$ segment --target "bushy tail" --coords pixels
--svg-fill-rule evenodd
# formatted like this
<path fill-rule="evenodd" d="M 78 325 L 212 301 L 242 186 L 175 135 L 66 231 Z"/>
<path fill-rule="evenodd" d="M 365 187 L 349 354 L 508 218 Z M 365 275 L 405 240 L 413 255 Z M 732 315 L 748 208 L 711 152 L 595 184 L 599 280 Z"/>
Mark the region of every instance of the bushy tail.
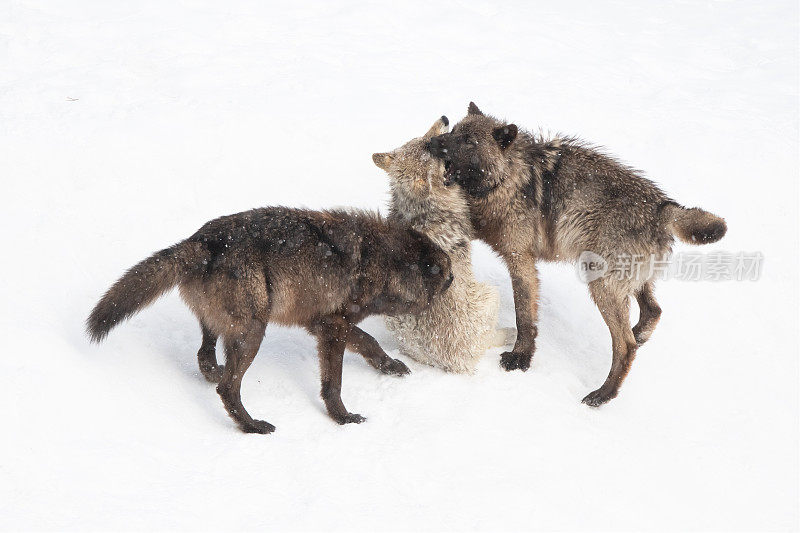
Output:
<path fill-rule="evenodd" d="M 724 219 L 699 208 L 685 208 L 675 203 L 670 202 L 664 206 L 662 213 L 667 229 L 674 235 L 684 242 L 697 245 L 713 243 L 719 240 L 726 234 L 727 226 Z"/>
<path fill-rule="evenodd" d="M 198 263 L 199 244 L 184 241 L 154 254 L 131 268 L 106 292 L 94 308 L 86 321 L 87 332 L 93 342 L 101 342 L 113 327 L 153 302 L 176 285 L 187 270 Z"/>

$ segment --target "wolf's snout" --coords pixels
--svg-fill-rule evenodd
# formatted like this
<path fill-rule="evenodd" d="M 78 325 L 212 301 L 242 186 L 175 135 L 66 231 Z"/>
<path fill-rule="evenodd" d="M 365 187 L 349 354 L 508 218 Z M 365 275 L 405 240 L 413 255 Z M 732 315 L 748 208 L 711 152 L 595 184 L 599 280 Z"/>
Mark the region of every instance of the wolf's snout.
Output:
<path fill-rule="evenodd" d="M 445 158 L 444 164 L 445 172 L 443 176 L 443 184 L 448 187 L 455 183 L 455 179 L 454 174 L 452 171 L 452 162 L 446 159 Z"/>

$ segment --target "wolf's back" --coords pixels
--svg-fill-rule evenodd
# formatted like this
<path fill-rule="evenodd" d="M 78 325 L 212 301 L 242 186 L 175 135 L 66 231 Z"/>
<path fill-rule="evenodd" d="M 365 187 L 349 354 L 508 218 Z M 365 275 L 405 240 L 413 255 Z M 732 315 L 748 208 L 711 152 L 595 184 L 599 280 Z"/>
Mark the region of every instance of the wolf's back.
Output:
<path fill-rule="evenodd" d="M 120 322 L 130 317 L 151 303 L 178 284 L 183 276 L 197 267 L 207 253 L 199 242 L 184 241 L 175 245 L 157 252 L 129 269 L 103 296 L 91 312 L 86 322 L 87 331 L 93 342 L 101 342 L 111 329 Z"/>

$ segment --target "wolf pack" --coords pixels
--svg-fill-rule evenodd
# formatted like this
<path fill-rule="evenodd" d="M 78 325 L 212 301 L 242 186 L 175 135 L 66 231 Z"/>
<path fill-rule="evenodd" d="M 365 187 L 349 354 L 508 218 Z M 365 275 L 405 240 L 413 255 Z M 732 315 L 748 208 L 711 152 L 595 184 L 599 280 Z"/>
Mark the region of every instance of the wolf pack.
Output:
<path fill-rule="evenodd" d="M 401 355 L 449 372 L 472 373 L 488 349 L 507 347 L 499 362 L 506 371 L 528 371 L 536 348 L 539 301 L 538 261 L 575 261 L 587 250 L 600 257 L 608 267 L 604 275 L 588 283 L 589 292 L 611 333 L 612 364 L 605 382 L 581 401 L 594 408 L 615 399 L 640 346 L 650 338 L 662 313 L 654 294 L 655 275 L 623 270 L 620 256 L 669 256 L 675 238 L 692 245 L 716 242 L 727 233 L 725 220 L 704 210 L 681 206 L 642 174 L 576 137 L 536 135 L 483 112 L 471 102 L 466 116 L 451 129 L 443 115 L 422 135 L 391 151 L 372 155 L 375 165 L 387 173 L 392 197 L 388 215 L 353 209 L 312 210 L 287 207 L 264 207 L 211 220 L 185 240 L 161 250 L 133 266 L 103 295 L 86 320 L 87 332 L 94 342 L 102 341 L 111 329 L 175 287 L 201 324 L 202 340 L 197 356 L 201 375 L 214 384 L 230 417 L 243 432 L 268 434 L 276 428 L 268 422 L 252 418 L 240 399 L 242 379 L 258 352 L 269 323 L 302 327 L 317 339 L 322 399 L 331 418 L 339 424 L 364 422 L 365 418 L 347 410 L 341 399 L 344 350 L 359 354 L 380 373 L 401 376 L 411 372 L 403 362 L 389 356 L 372 336 L 357 326 L 367 316 L 380 315 L 397 339 Z M 471 242 L 480 238 L 503 260 L 510 273 L 517 327 L 498 327 L 500 297 L 497 288 L 475 280 L 471 260 Z M 630 299 L 638 303 L 639 320 L 631 327 Z M 219 337 L 224 351 L 224 364 L 216 357 Z"/>

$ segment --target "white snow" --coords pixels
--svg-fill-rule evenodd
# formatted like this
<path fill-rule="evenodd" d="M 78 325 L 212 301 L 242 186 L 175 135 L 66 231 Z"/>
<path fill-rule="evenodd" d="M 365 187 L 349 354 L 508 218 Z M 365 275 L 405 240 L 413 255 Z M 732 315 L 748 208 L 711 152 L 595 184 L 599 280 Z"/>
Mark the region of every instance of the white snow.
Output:
<path fill-rule="evenodd" d="M 798 528 L 798 13 L 797 2 L 548 2 L 537 5 L 482 2 L 358 3 L 172 2 L 41 2 L 6 0 L 0 10 L 0 165 L 3 186 L 0 326 L 5 343 L 0 364 L 0 529 L 119 530 L 375 530 L 788 530 Z M 320 399 L 315 342 L 302 330 L 271 327 L 244 384 L 244 403 L 252 414 L 278 426 L 273 436 L 240 434 L 197 369 L 198 325 L 174 292 L 113 332 L 103 345 L 89 345 L 82 321 L 104 290 L 135 261 L 192 233 L 212 217 L 263 205 L 384 207 L 389 183 L 369 157 L 421 134 L 441 113 L 459 121 L 470 102 L 527 128 L 563 131 L 603 145 L 659 182 L 676 200 L 726 216 L 729 236 L 701 251 L 761 251 L 765 272 L 759 282 L 661 282 L 656 291 L 665 315 L 615 401 L 594 411 L 579 400 L 602 383 L 610 363 L 610 336 L 571 265 L 543 265 L 539 348 L 528 373 L 505 373 L 498 365 L 498 349 L 487 354 L 474 377 L 450 375 L 406 360 L 414 374 L 402 379 L 379 375 L 354 354 L 346 354 L 343 399 L 350 410 L 368 416 L 367 424 L 339 427 L 327 417 Z M 476 275 L 501 287 L 503 325 L 514 324 L 508 272 L 484 245 L 475 250 Z M 395 355 L 398 349 L 377 318 L 364 324 Z"/>

